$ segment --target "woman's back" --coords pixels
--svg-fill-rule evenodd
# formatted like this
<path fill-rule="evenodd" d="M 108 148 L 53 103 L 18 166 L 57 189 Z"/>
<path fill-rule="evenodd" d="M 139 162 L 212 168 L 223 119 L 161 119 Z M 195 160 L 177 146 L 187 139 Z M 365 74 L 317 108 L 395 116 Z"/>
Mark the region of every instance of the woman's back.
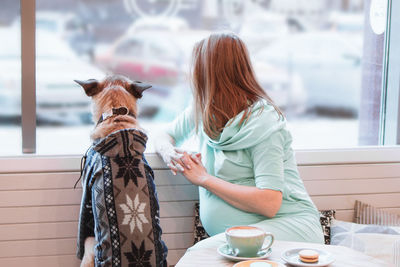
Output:
<path fill-rule="evenodd" d="M 317 210 L 309 197 L 299 176 L 291 144 L 291 137 L 286 128 L 286 122 L 282 113 L 258 82 L 255 77 L 246 46 L 240 38 L 231 33 L 214 33 L 194 46 L 192 77 L 194 111 L 188 110 L 175 120 L 165 139 L 177 144 L 192 133 L 198 133 L 202 162 L 197 158 L 193 159 L 187 152 L 178 157 L 171 143 L 158 146 L 159 151 L 174 173 L 181 172 L 190 181 L 199 186 L 200 206 L 200 218 L 208 234 L 214 235 L 233 225 L 243 225 L 256 224 L 274 234 L 277 239 L 298 241 L 323 242 L 323 238 Z"/>
<path fill-rule="evenodd" d="M 203 161 L 208 173 L 231 183 L 248 186 L 255 186 L 261 189 L 269 189 L 281 191 L 283 196 L 281 207 L 275 217 L 287 216 L 300 213 L 318 217 L 318 213 L 307 193 L 298 172 L 293 151 L 291 147 L 292 139 L 290 133 L 287 129 L 285 119 L 276 112 L 274 107 L 260 100 L 251 107 L 252 114 L 247 122 L 241 125 L 239 123 L 242 114 L 239 114 L 228 123 L 217 140 L 210 139 L 200 128 L 198 135 L 200 142 L 199 150 L 203 156 Z M 228 227 L 235 225 L 247 225 L 256 223 L 268 219 L 260 214 L 245 212 L 229 204 L 200 186 L 199 190 L 200 202 L 200 217 L 207 232 L 212 235 L 222 232 Z M 186 137 L 194 130 L 190 115 L 187 114 L 176 120 L 169 134 L 173 137 L 177 136 Z"/>

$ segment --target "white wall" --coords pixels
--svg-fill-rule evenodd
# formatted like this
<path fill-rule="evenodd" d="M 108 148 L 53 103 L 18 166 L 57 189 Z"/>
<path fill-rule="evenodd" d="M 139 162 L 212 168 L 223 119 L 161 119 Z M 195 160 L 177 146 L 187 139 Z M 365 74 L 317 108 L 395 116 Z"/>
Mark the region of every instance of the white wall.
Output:
<path fill-rule="evenodd" d="M 79 176 L 79 157 L 21 157 L 17 158 L 0 159 L 0 266 L 50 266 L 79 266 L 79 261 L 75 258 L 78 215 L 82 189 L 73 189 L 73 185 Z M 352 221 L 353 215 L 353 206 L 356 199 L 381 207 L 400 214 L 400 162 L 385 162 L 381 159 L 376 163 L 363 159 L 345 164 L 322 157 L 317 164 L 308 158 L 310 154 L 299 153 L 299 170 L 309 193 L 319 209 L 337 209 L 337 219 Z M 198 197 L 197 188 L 189 183 L 181 176 L 173 176 L 157 156 L 148 154 L 147 158 L 154 171 L 160 203 L 161 220 L 163 231 L 163 237 L 169 248 L 168 262 L 174 265 L 193 242 L 193 206 Z"/>

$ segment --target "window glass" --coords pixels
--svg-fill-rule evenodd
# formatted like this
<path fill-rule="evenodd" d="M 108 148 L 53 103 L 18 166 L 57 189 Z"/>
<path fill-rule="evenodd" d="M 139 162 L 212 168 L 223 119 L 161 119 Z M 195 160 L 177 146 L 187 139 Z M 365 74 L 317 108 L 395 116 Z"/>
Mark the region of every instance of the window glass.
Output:
<path fill-rule="evenodd" d="M 373 70 L 365 60 L 373 54 L 377 62 L 382 62 L 383 52 L 383 34 L 378 35 L 372 32 L 368 17 L 370 13 L 370 1 L 357 0 L 343 1 L 302 1 L 298 4 L 288 0 L 237 1 L 163 0 L 154 1 L 136 0 L 94 1 L 37 0 L 36 24 L 37 40 L 37 148 L 38 154 L 68 154 L 82 153 L 90 143 L 89 138 L 90 131 L 94 126 L 90 119 L 90 100 L 72 80 L 77 79 L 102 78 L 108 73 L 122 74 L 134 79 L 153 84 L 153 88 L 146 91 L 139 103 L 141 124 L 151 134 L 161 125 L 174 119 L 190 102 L 192 97 L 188 76 L 193 44 L 214 31 L 229 30 L 236 32 L 247 44 L 258 79 L 261 85 L 286 114 L 293 137 L 295 148 L 336 148 L 378 144 L 376 138 L 362 135 L 367 131 L 379 132 L 379 125 L 370 130 L 370 122 L 379 118 L 382 71 L 382 64 L 375 64 Z M 367 82 L 368 77 L 376 77 L 374 83 Z M 151 143 L 147 152 L 152 151 Z"/>
<path fill-rule="evenodd" d="M 123 41 L 119 42 L 115 49 L 115 54 L 118 56 L 124 57 L 125 56 L 140 56 L 142 52 L 143 48 L 143 44 L 142 44 L 135 40 L 121 40 Z"/>
<path fill-rule="evenodd" d="M 0 47 L 0 156 L 5 156 L 21 154 L 22 151 L 21 142 L 22 144 L 21 135 L 21 67 L 20 32 L 19 1 L 8 1 L 3 3 L 0 12 L 0 34 L 1 38 Z"/>

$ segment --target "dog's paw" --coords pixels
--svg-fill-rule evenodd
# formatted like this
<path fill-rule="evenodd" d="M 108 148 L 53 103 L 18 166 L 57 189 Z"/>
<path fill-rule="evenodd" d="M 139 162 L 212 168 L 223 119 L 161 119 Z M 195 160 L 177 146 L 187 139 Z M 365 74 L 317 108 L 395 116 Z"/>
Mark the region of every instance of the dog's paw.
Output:
<path fill-rule="evenodd" d="M 82 260 L 81 263 L 80 267 L 94 267 L 94 257 L 89 256 L 85 255 Z"/>
<path fill-rule="evenodd" d="M 87 237 L 85 240 L 85 250 L 84 254 L 80 267 L 94 267 L 94 254 L 95 238 L 93 237 Z"/>

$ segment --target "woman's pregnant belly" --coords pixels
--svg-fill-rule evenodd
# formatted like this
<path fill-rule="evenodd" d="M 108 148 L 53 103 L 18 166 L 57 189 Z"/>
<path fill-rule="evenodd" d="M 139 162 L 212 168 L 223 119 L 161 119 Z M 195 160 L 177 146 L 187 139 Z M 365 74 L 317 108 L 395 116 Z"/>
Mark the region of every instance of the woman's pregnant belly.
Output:
<path fill-rule="evenodd" d="M 266 217 L 253 213 L 246 212 L 236 208 L 232 206 L 220 198 L 205 189 L 200 187 L 199 189 L 200 209 L 200 218 L 203 225 L 207 233 L 211 236 L 225 231 L 228 227 L 240 225 L 247 225 L 256 223 L 267 219 Z"/>

